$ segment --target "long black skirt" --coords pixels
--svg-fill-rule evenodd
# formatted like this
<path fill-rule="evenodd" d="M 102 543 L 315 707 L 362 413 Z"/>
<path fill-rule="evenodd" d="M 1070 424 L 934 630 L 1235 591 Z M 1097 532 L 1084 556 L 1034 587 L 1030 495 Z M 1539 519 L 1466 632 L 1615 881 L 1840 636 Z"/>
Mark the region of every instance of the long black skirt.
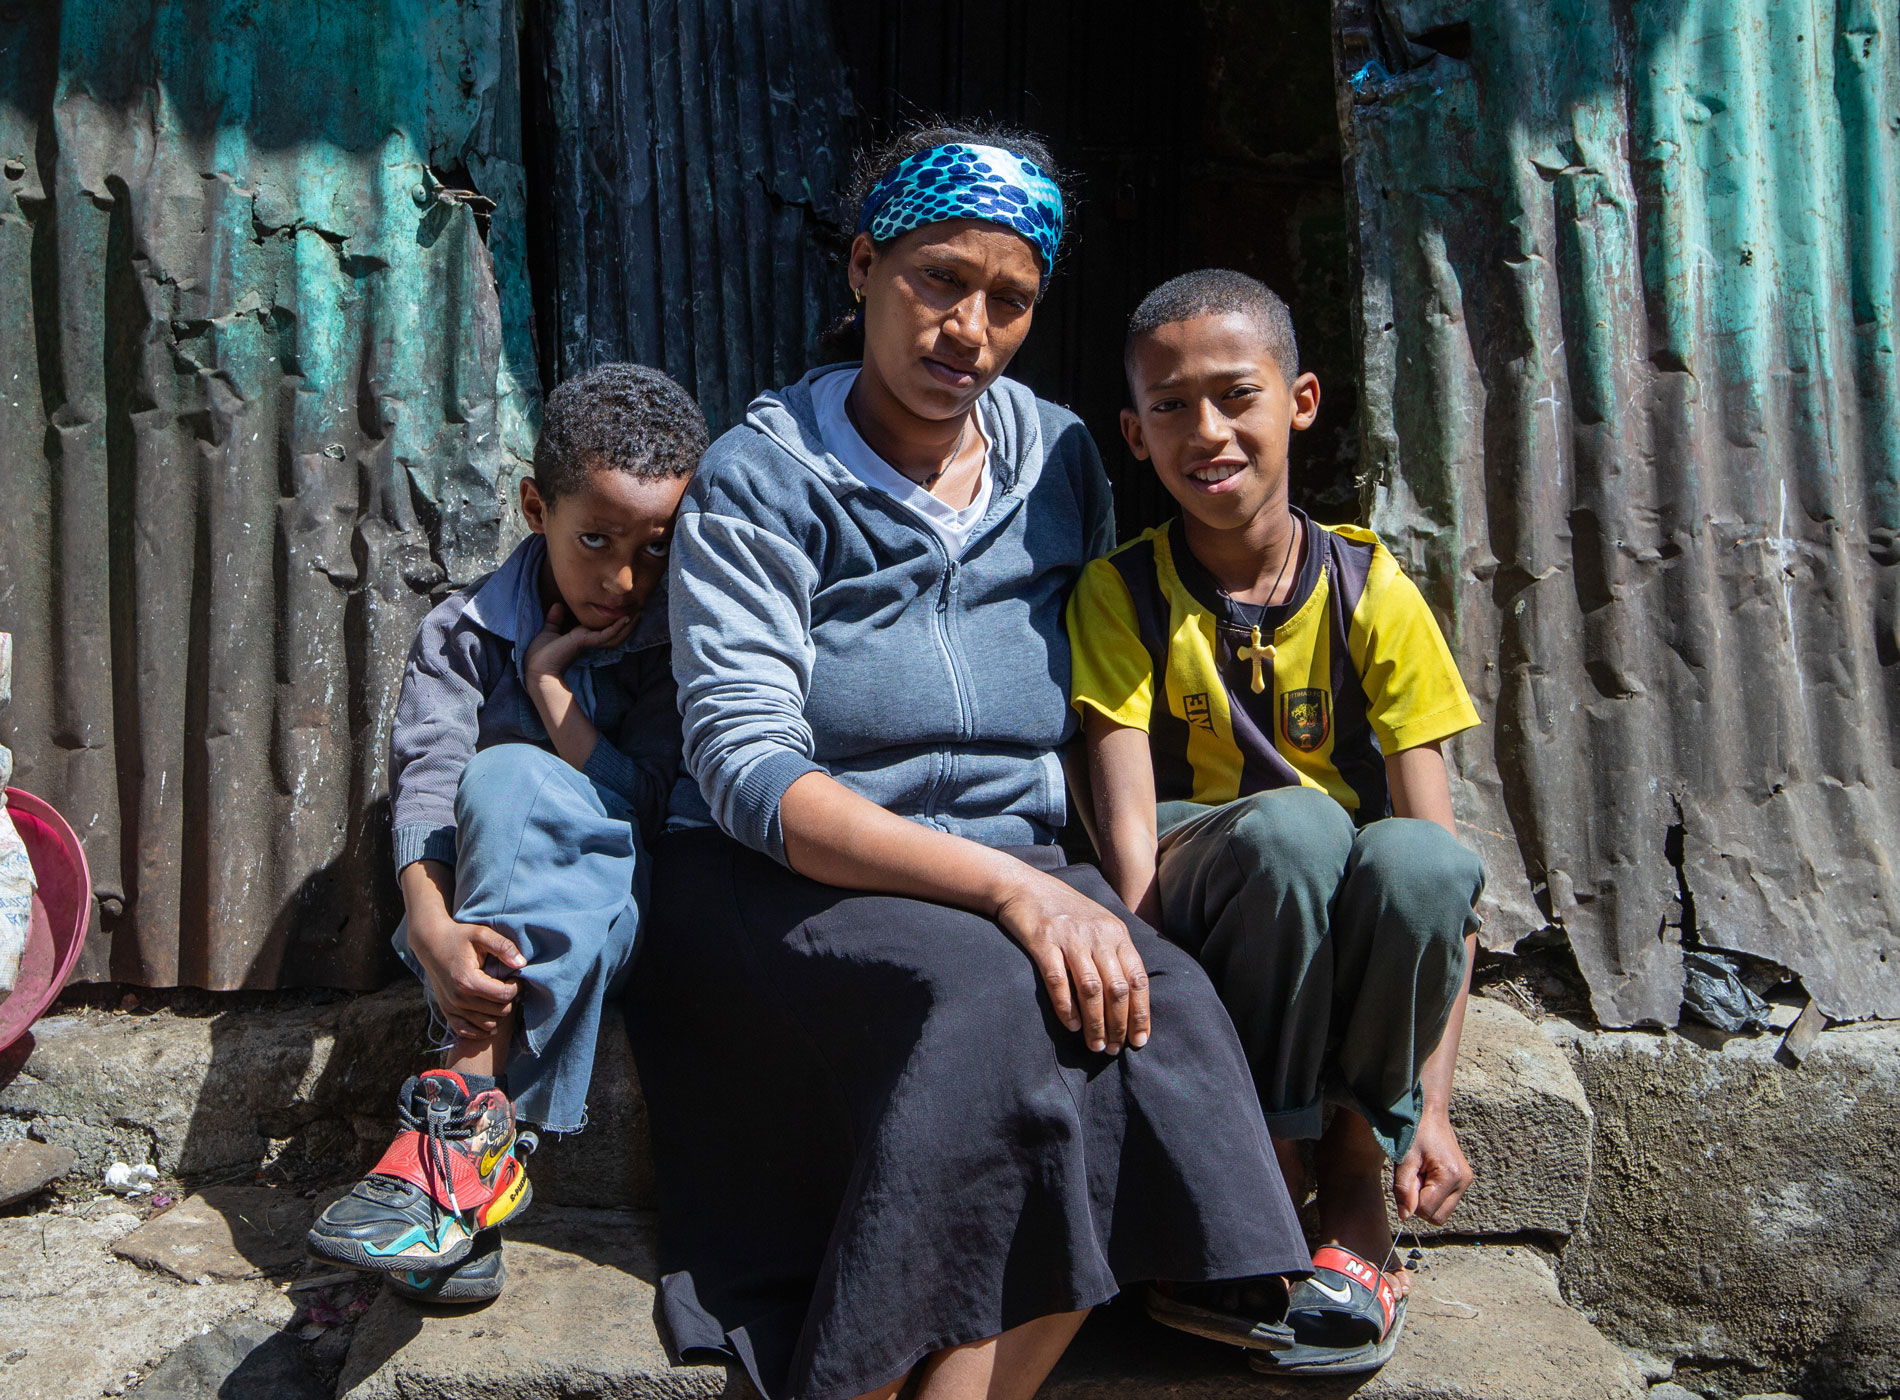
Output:
<path fill-rule="evenodd" d="M 629 1024 L 651 1120 L 660 1198 L 660 1322 L 679 1363 L 740 1362 L 768 1400 L 840 1400 L 899 1378 L 928 1353 L 992 1336 L 1037 1317 L 1100 1305 L 1136 1279 L 1192 1281 L 1302 1271 L 1310 1267 L 1236 1035 L 1210 983 L 1192 958 L 1128 915 L 1093 866 L 1064 866 L 1053 847 L 1013 851 L 1126 918 L 1151 976 L 1154 1033 L 1148 1046 L 1113 1057 L 1091 1052 L 1056 1019 L 1031 959 L 991 920 L 928 902 L 842 890 L 801 877 L 711 830 L 673 834 L 655 845 L 652 909 L 629 994 Z"/>

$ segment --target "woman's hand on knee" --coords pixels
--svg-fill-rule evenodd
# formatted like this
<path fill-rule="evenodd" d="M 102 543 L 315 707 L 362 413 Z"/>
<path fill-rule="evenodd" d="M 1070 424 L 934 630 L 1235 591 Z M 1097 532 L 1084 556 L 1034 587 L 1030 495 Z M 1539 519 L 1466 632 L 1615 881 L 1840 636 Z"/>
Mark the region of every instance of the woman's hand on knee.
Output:
<path fill-rule="evenodd" d="M 1026 870 L 1026 879 L 1000 902 L 995 916 L 999 924 L 1028 951 L 1037 966 L 1058 1018 L 1071 1030 L 1080 1032 L 1089 1048 L 1115 1055 L 1125 1044 L 1139 1049 L 1152 1035 L 1148 974 L 1124 922 L 1110 911 L 1060 881 L 1039 872 Z"/>
<path fill-rule="evenodd" d="M 446 919 L 418 927 L 412 919 L 408 936 L 409 946 L 423 969 L 431 995 L 453 1034 L 462 1039 L 481 1039 L 493 1035 L 512 1010 L 518 985 L 490 975 L 483 966 L 491 955 L 517 971 L 527 962 L 511 939 L 486 926 Z"/>

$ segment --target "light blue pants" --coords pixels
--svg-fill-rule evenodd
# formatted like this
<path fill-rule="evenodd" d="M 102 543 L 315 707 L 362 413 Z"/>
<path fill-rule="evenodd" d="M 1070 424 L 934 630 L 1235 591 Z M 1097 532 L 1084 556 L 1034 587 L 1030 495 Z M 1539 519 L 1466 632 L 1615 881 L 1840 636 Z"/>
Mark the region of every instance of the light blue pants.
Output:
<path fill-rule="evenodd" d="M 453 914 L 461 922 L 488 926 L 513 941 L 527 960 L 519 974 L 517 1035 L 507 1063 L 508 1090 L 521 1120 L 561 1134 L 582 1128 L 603 1001 L 618 997 L 633 955 L 650 873 L 642 839 L 625 803 L 554 754 L 521 742 L 485 748 L 470 760 L 459 783 L 455 809 L 458 847 Z M 391 941 L 407 966 L 422 973 L 407 944 L 406 919 Z M 490 958 L 488 972 L 506 978 L 507 968 Z"/>

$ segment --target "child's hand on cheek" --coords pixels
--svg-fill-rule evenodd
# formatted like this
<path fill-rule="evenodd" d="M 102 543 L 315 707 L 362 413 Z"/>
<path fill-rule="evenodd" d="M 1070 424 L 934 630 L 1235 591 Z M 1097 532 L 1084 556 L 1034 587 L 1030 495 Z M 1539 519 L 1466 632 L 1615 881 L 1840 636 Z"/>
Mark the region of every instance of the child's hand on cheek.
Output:
<path fill-rule="evenodd" d="M 530 643 L 524 657 L 524 669 L 529 679 L 561 677 L 583 650 L 616 645 L 627 637 L 638 618 L 637 612 L 624 616 L 605 628 L 591 629 L 576 625 L 568 627 L 569 615 L 565 604 L 557 603 L 548 610 L 542 629 Z"/>

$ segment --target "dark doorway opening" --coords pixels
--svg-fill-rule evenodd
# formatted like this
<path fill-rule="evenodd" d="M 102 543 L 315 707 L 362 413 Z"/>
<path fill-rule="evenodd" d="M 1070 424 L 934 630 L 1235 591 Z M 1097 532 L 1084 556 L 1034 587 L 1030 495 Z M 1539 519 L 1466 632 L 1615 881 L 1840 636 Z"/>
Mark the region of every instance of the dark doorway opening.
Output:
<path fill-rule="evenodd" d="M 1231 0 L 1172 6 L 1123 0 L 832 0 L 838 50 L 849 68 L 861 141 L 878 140 L 908 118 L 990 118 L 1041 132 L 1077 179 L 1062 265 L 1011 373 L 1042 395 L 1076 409 L 1098 441 L 1114 483 L 1123 539 L 1173 514 L 1173 502 L 1120 441 L 1116 418 L 1125 401 L 1120 365 L 1125 320 L 1144 293 L 1170 276 L 1201 266 L 1229 266 L 1259 277 L 1289 301 L 1305 363 L 1323 382 L 1322 415 L 1312 430 L 1294 439 L 1290 468 L 1293 501 L 1328 523 L 1357 518 L 1357 371 L 1349 318 L 1348 230 L 1336 118 L 1328 0 L 1292 0 L 1269 6 Z"/>

